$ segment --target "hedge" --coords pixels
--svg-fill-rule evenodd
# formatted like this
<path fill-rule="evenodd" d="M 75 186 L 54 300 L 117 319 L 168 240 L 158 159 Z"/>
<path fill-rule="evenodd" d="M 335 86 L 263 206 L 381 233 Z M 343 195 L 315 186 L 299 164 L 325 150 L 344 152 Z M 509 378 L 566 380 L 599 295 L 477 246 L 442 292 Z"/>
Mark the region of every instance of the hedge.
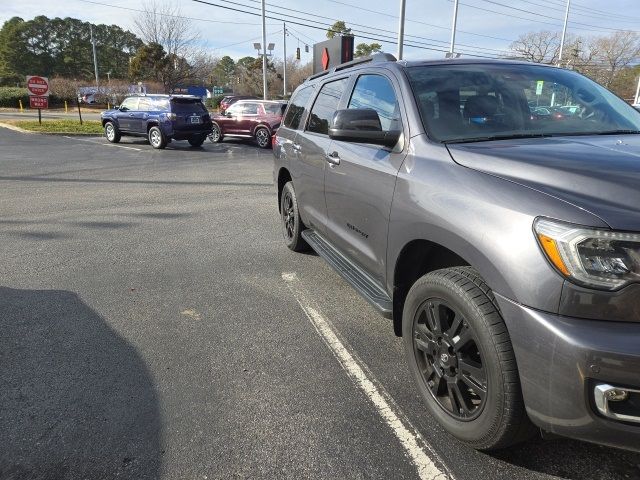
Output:
<path fill-rule="evenodd" d="M 206 99 L 205 104 L 208 108 L 212 108 L 217 109 L 219 106 L 221 101 L 226 95 L 216 95 Z"/>
<path fill-rule="evenodd" d="M 18 87 L 0 87 L 0 107 L 5 108 L 19 108 L 19 100 L 22 100 L 22 104 L 24 108 L 29 108 L 29 100 L 28 91 L 26 88 Z M 49 105 L 61 105 L 65 102 L 54 95 L 49 95 Z"/>

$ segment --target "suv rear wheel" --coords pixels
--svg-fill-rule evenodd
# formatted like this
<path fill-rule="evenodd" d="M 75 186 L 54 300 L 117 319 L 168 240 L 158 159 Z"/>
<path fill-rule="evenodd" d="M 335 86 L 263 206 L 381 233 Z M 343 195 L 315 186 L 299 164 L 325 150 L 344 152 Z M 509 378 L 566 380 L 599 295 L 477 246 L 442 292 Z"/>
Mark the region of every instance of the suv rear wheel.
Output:
<path fill-rule="evenodd" d="M 260 148 L 268 148 L 271 144 L 271 137 L 270 133 L 268 129 L 264 127 L 260 127 L 254 132 L 255 139 L 257 143 Z"/>
<path fill-rule="evenodd" d="M 403 341 L 410 370 L 428 410 L 447 431 L 463 442 L 477 449 L 489 450 L 503 448 L 528 438 L 536 432 L 525 412 L 515 358 L 509 335 L 491 291 L 476 271 L 469 266 L 434 271 L 420 278 L 411 288 L 407 296 L 403 312 Z"/>
<path fill-rule="evenodd" d="M 192 147 L 200 147 L 204 142 L 206 138 L 206 135 L 196 135 L 188 138 L 188 141 Z"/>
<path fill-rule="evenodd" d="M 121 140 L 121 136 L 113 122 L 108 121 L 110 122 L 106 122 L 104 126 L 105 136 L 110 143 L 117 143 Z"/>
<path fill-rule="evenodd" d="M 305 251 L 309 249 L 308 245 L 302 237 L 301 232 L 306 228 L 302 222 L 299 213 L 297 200 L 292 182 L 288 181 L 284 186 L 281 196 L 281 202 L 280 206 L 282 229 L 284 239 L 288 248 L 294 251 L 299 252 Z"/>
<path fill-rule="evenodd" d="M 209 140 L 213 143 L 218 143 L 222 141 L 223 137 L 219 125 L 215 123 L 213 123 L 212 129 L 212 133 L 208 136 Z"/>
<path fill-rule="evenodd" d="M 148 138 L 151 145 L 154 149 L 164 149 L 167 144 L 167 140 L 165 136 L 161 130 L 158 126 L 152 126 L 149 130 L 148 134 Z"/>

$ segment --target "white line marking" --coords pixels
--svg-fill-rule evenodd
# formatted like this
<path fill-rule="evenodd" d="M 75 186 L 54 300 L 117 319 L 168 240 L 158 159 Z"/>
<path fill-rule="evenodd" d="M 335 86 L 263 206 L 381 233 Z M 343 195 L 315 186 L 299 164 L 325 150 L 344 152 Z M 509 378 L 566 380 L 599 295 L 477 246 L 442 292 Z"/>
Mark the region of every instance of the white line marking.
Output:
<path fill-rule="evenodd" d="M 138 151 L 142 151 L 142 149 L 127 146 L 101 142 L 86 139 L 82 139 L 77 137 L 66 136 L 62 136 L 65 138 L 84 142 L 91 143 L 104 146 L 114 147 L 132 150 Z"/>
<path fill-rule="evenodd" d="M 438 480 L 453 479 L 451 472 L 440 470 L 433 459 L 437 460 L 445 470 L 444 463 L 433 450 L 386 391 L 373 376 L 366 366 L 351 350 L 348 344 L 340 340 L 330 321 L 322 316 L 314 306 L 301 286 L 296 273 L 283 273 L 282 277 L 306 315 L 326 344 L 355 384 L 362 390 L 400 442 L 406 453 L 417 468 L 419 477 L 423 480 Z"/>

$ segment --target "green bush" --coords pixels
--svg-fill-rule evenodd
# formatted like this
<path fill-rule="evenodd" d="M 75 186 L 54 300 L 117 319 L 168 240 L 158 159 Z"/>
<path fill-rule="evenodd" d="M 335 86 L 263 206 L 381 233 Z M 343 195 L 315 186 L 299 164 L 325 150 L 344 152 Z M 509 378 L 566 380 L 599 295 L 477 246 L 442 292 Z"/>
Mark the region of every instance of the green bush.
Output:
<path fill-rule="evenodd" d="M 219 108 L 219 107 L 221 100 L 227 95 L 216 95 L 209 98 L 207 98 L 205 102 L 206 107 L 215 109 Z"/>
<path fill-rule="evenodd" d="M 27 88 L 17 87 L 0 87 L 0 108 L 19 108 L 19 100 L 22 100 L 23 108 L 29 108 L 29 97 Z M 54 95 L 49 95 L 49 107 L 65 104 L 63 100 Z"/>
<path fill-rule="evenodd" d="M 22 100 L 23 106 L 28 109 L 29 104 L 28 91 L 26 88 L 14 87 L 0 87 L 0 107 L 9 108 L 19 108 L 19 100 Z"/>

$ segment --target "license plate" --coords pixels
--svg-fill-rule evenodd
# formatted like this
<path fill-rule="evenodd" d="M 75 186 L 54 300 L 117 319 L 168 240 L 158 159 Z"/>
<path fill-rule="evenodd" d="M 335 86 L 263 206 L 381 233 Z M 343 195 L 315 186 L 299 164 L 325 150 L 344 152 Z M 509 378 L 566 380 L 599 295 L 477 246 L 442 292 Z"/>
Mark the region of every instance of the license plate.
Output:
<path fill-rule="evenodd" d="M 190 117 L 190 123 L 194 124 L 198 124 L 202 122 L 201 121 L 200 117 L 194 116 L 195 117 Z"/>

